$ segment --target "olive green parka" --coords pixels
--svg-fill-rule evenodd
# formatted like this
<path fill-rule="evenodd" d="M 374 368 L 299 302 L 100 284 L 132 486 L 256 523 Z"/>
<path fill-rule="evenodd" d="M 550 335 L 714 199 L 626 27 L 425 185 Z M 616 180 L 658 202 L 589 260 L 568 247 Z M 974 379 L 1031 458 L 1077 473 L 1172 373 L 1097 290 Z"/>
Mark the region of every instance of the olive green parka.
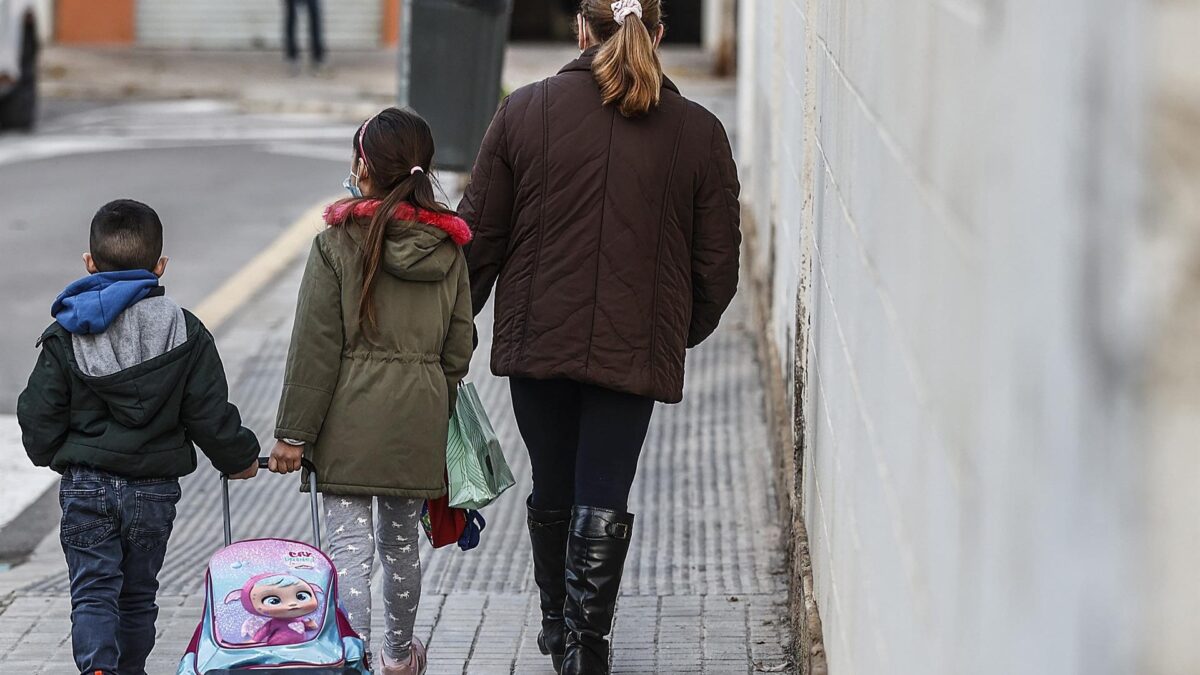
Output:
<path fill-rule="evenodd" d="M 339 202 L 325 211 L 328 228 L 314 239 L 301 286 L 274 436 L 305 442 L 305 454 L 317 467 L 319 492 L 334 494 L 435 498 L 444 494 L 445 453 L 449 416 L 455 405 L 458 384 L 467 373 L 473 349 L 470 285 L 461 246 L 471 239 L 466 223 L 452 215 L 429 212 L 402 203 L 386 231 L 384 252 L 373 295 L 377 326 L 365 333 L 359 319 L 362 268 L 360 244 L 379 201 Z"/>

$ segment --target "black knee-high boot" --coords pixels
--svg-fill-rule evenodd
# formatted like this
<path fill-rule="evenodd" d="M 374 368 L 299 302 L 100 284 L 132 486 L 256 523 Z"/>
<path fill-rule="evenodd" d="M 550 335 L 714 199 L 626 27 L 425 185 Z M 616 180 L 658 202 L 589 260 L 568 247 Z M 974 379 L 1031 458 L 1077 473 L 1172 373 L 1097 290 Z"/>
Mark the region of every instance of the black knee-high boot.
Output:
<path fill-rule="evenodd" d="M 571 510 L 542 510 L 534 508 L 530 499 L 527 503 L 527 522 L 532 548 L 535 581 L 539 589 L 542 618 L 542 628 L 538 638 L 538 646 L 543 654 L 551 656 L 556 673 L 560 670 L 565 650 L 565 632 L 563 612 L 566 598 L 565 575 L 566 551 L 571 514 Z"/>
<path fill-rule="evenodd" d="M 609 646 L 607 637 L 611 630 L 624 565 L 630 543 L 634 518 L 631 514 L 584 506 L 574 508 L 567 548 L 566 588 L 567 598 L 564 615 L 567 631 L 566 650 L 561 671 L 562 675 L 609 675 Z"/>

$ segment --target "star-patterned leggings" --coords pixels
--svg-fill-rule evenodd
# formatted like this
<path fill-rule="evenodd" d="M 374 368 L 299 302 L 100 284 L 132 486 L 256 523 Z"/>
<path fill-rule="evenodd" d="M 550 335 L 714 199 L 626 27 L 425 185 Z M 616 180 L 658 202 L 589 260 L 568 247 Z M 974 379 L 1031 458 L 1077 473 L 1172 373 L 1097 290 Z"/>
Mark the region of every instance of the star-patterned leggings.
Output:
<path fill-rule="evenodd" d="M 418 549 L 419 520 L 424 500 L 392 497 L 325 495 L 324 500 L 329 531 L 329 552 L 338 570 L 340 597 L 351 625 L 370 649 L 372 604 L 370 580 L 376 549 L 382 566 L 382 592 L 386 613 L 384 646 L 390 658 L 403 663 L 407 661 L 421 590 L 421 567 Z M 372 504 L 377 498 L 378 518 L 374 528 Z"/>

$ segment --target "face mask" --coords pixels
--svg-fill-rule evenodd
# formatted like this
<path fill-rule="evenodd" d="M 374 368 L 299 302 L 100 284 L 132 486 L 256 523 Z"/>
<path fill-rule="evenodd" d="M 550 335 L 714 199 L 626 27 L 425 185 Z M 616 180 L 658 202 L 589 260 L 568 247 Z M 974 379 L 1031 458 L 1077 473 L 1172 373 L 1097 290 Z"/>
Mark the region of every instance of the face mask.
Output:
<path fill-rule="evenodd" d="M 363 195 L 358 184 L 359 180 L 359 177 L 357 173 L 352 173 L 343 181 L 343 187 L 348 190 L 352 197 L 357 198 L 362 198 Z"/>

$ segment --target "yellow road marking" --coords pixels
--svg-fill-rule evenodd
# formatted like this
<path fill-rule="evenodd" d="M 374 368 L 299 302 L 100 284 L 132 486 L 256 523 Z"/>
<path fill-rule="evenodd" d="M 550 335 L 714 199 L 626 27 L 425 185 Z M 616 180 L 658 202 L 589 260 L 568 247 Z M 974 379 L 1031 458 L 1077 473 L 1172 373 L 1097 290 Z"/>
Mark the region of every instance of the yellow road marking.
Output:
<path fill-rule="evenodd" d="M 322 215 L 326 204 L 334 200 L 329 198 L 307 210 L 264 249 L 194 308 L 193 313 L 203 321 L 210 331 L 214 331 L 234 314 L 268 283 L 279 276 L 307 247 L 314 236 L 324 228 Z"/>

